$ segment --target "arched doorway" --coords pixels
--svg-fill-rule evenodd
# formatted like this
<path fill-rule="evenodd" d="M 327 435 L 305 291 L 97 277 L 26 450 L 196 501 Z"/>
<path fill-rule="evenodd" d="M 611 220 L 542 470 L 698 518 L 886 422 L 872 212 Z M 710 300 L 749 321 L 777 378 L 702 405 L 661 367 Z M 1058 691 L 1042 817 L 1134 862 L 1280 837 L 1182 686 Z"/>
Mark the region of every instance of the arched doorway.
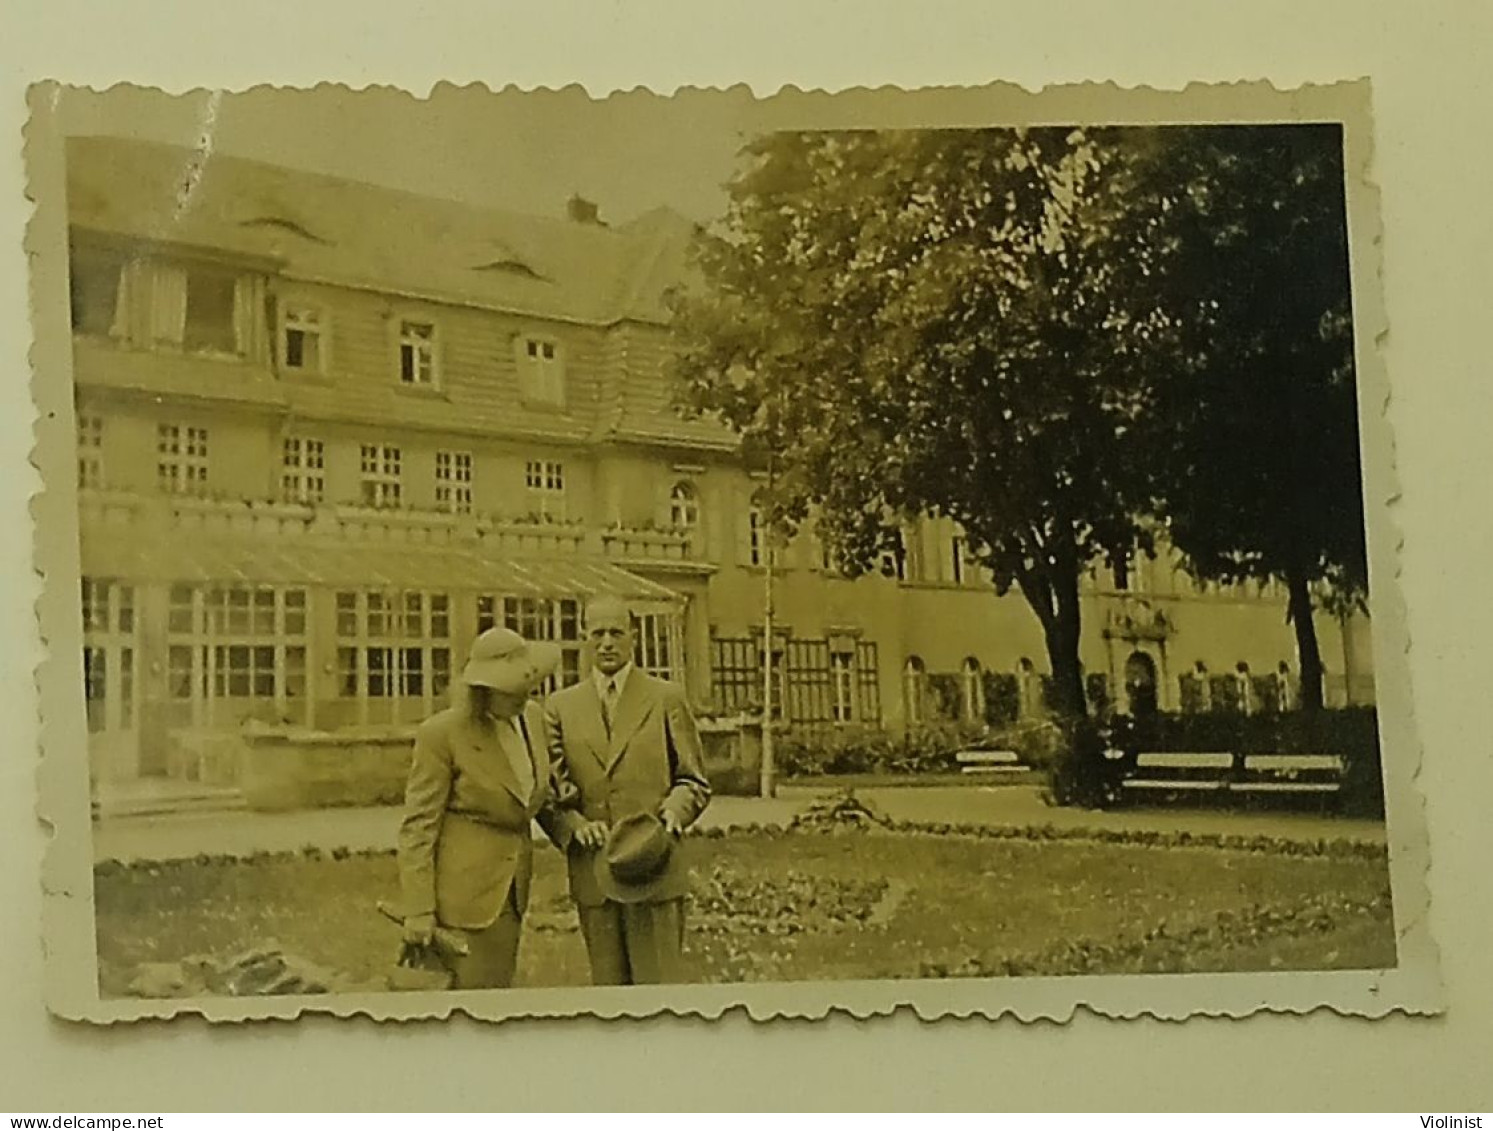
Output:
<path fill-rule="evenodd" d="M 1131 654 L 1125 665 L 1125 690 L 1131 716 L 1154 715 L 1159 709 L 1157 668 L 1153 659 L 1147 654 L 1138 651 Z"/>

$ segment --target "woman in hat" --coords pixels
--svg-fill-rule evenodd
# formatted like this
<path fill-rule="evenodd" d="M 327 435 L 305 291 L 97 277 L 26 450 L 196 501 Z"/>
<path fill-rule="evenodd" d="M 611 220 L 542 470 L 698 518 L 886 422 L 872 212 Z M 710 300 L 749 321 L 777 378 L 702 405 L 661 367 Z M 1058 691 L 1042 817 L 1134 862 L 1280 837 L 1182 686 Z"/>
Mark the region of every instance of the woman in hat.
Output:
<path fill-rule="evenodd" d="M 455 937 L 465 946 L 445 950 L 457 989 L 506 987 L 512 983 L 532 867 L 531 823 L 549 798 L 548 748 L 543 711 L 531 695 L 559 664 L 559 650 L 552 644 L 527 641 L 508 629 L 494 628 L 476 638 L 451 707 L 428 720 L 417 731 L 399 839 L 398 859 L 403 902 L 405 942 L 427 948 L 439 932 L 442 942 Z"/>

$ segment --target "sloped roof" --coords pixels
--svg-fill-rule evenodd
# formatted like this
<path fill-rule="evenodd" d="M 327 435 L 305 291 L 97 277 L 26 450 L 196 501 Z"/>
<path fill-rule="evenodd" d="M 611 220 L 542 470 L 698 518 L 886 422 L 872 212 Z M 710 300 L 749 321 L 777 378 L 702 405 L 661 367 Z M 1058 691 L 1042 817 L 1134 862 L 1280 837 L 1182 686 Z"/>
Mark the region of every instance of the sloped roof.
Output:
<path fill-rule="evenodd" d="M 629 319 L 665 323 L 665 295 L 683 276 L 693 223 L 665 208 L 614 228 L 566 219 L 521 215 L 243 159 L 130 139 L 76 136 L 67 143 L 69 215 L 73 226 L 121 236 L 193 246 L 274 260 L 287 275 L 598 325 Z"/>
<path fill-rule="evenodd" d="M 83 575 L 143 582 L 306 585 L 327 587 L 473 591 L 512 596 L 587 598 L 606 593 L 637 603 L 672 607 L 682 600 L 674 591 L 603 560 L 552 558 L 533 560 L 487 556 L 474 548 L 443 546 L 378 546 L 312 538 L 272 539 L 222 535 L 175 540 L 121 537 L 85 537 L 80 548 Z"/>

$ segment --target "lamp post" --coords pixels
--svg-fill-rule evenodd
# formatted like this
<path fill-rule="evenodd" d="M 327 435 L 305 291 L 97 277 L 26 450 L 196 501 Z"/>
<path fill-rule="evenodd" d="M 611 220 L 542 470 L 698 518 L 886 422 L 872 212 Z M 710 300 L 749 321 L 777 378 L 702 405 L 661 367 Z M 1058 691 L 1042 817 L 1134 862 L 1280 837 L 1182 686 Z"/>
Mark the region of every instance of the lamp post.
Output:
<path fill-rule="evenodd" d="M 760 797 L 775 798 L 776 783 L 774 709 L 774 670 L 773 645 L 775 548 L 771 524 L 768 520 L 774 485 L 775 453 L 770 445 L 768 455 L 768 507 L 761 513 L 760 536 L 764 562 L 763 697 L 760 776 Z"/>
<path fill-rule="evenodd" d="M 764 798 L 775 797 L 776 782 L 774 720 L 773 599 L 773 553 L 770 545 L 766 552 L 766 565 L 764 573 L 764 600 L 763 669 L 764 676 L 760 778 L 760 795 Z"/>

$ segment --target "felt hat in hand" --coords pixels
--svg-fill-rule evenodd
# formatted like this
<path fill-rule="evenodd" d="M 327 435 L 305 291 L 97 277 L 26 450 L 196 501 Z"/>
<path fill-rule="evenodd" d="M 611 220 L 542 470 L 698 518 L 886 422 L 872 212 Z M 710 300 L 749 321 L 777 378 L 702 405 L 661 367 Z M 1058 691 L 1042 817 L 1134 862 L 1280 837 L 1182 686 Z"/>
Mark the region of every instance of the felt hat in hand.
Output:
<path fill-rule="evenodd" d="M 668 832 L 656 814 L 644 812 L 623 819 L 613 827 L 604 846 L 595 855 L 595 865 L 598 883 L 608 898 L 618 902 L 642 902 L 650 898 L 666 875 L 670 859 L 675 847 L 673 835 Z"/>
<path fill-rule="evenodd" d="M 517 633 L 505 628 L 493 628 L 479 635 L 474 642 L 461 678 L 466 685 L 485 687 L 508 694 L 528 695 L 537 689 L 557 668 L 560 660 L 560 649 L 552 643 L 526 640 Z"/>

